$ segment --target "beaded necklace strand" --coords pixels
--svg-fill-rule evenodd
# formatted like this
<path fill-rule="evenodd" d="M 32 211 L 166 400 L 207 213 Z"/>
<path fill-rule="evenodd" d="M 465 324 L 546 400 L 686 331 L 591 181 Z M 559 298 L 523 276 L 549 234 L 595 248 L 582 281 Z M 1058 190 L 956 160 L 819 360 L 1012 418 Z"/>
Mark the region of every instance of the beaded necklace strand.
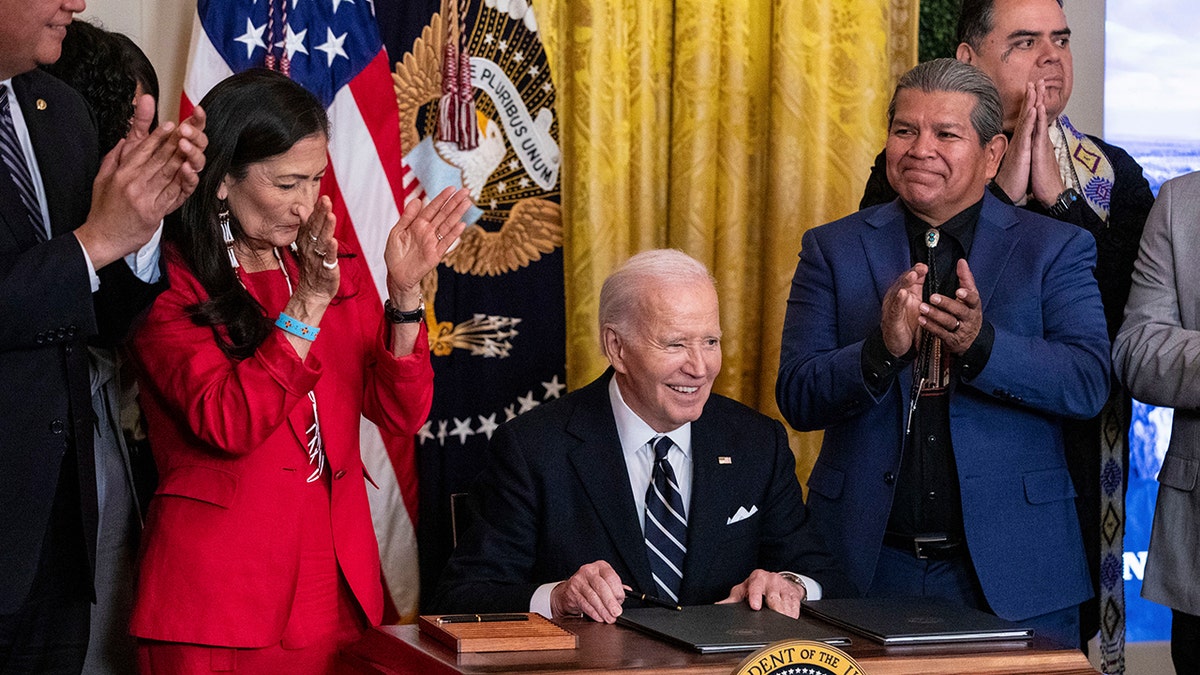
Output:
<path fill-rule="evenodd" d="M 311 390 L 307 394 L 311 403 L 314 421 L 312 425 L 305 432 L 308 438 L 306 448 L 310 466 L 316 465 L 313 471 L 305 481 L 310 483 L 319 479 L 323 472 L 326 460 L 318 413 L 317 403 L 315 392 Z M 272 248 L 273 252 L 288 289 L 289 297 L 293 294 L 293 288 L 289 274 L 277 248 Z M 242 286 L 249 294 L 249 290 L 241 275 L 242 265 L 234 268 L 235 275 Z"/>

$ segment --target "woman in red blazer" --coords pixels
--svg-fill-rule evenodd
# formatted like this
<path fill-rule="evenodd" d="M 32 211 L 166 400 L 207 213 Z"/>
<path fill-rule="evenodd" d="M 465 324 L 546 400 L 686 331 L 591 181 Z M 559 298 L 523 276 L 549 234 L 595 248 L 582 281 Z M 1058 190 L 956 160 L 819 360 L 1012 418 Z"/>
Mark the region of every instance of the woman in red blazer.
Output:
<path fill-rule="evenodd" d="M 359 449 L 360 415 L 396 434 L 414 434 L 429 413 L 433 379 L 419 285 L 463 229 L 461 217 L 470 203 L 465 192 L 448 190 L 425 205 L 414 201 L 390 232 L 385 252 L 388 300 L 380 307 L 363 256 L 335 239 L 330 200 L 317 194 L 327 161 L 328 122 L 319 100 L 279 73 L 262 70 L 238 74 L 217 85 L 200 104 L 208 113 L 207 163 L 195 192 L 164 230 L 169 290 L 161 295 L 133 341 L 150 441 L 161 478 L 146 521 L 132 631 L 139 639 L 139 667 L 143 673 L 238 672 L 327 673 L 339 648 L 381 619 L 383 602 L 379 563 Z"/>

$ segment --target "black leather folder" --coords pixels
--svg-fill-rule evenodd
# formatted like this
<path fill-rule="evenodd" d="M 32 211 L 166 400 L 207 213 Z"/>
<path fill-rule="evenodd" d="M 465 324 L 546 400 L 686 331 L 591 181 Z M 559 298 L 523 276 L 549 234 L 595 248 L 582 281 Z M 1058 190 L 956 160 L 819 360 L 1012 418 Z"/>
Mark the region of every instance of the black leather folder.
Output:
<path fill-rule="evenodd" d="M 793 619 L 765 608 L 759 611 L 752 610 L 744 603 L 737 604 L 689 606 L 680 611 L 661 608 L 637 608 L 624 610 L 618 618 L 617 622 L 675 644 L 703 653 L 751 651 L 781 640 L 794 639 L 814 640 L 837 646 L 850 645 L 850 639 L 843 631 L 805 618 Z"/>
<path fill-rule="evenodd" d="M 806 614 L 886 645 L 901 645 L 1010 640 L 1027 640 L 1033 637 L 1033 630 L 982 611 L 936 598 L 864 598 L 860 599 L 826 599 L 805 603 L 802 608 L 802 616 Z"/>

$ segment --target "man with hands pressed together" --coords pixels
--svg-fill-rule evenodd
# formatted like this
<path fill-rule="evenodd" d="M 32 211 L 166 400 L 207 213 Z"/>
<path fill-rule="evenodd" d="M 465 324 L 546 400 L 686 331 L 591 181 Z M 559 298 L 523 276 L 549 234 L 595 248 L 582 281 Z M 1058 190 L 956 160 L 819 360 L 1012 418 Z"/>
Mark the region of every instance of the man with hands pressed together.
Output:
<path fill-rule="evenodd" d="M 635 255 L 605 281 L 600 298 L 601 347 L 613 367 L 590 385 L 505 423 L 492 439 L 487 465 L 478 482 L 480 514 L 453 554 L 432 605 L 437 612 L 495 612 L 536 611 L 550 617 L 580 615 L 611 624 L 632 601 L 626 601 L 625 589 L 682 605 L 745 601 L 755 610 L 766 607 L 796 617 L 802 600 L 853 592 L 809 524 L 784 428 L 776 422 L 710 390 L 722 364 L 717 293 L 705 267 L 679 251 L 657 250 Z"/>
<path fill-rule="evenodd" d="M 920 64 L 901 78 L 889 109 L 886 171 L 900 198 L 806 232 L 788 304 L 776 393 L 781 412 L 797 430 L 825 429 L 822 449 L 808 481 L 811 520 L 845 565 L 852 582 L 869 596 L 934 596 L 989 611 L 1070 645 L 1078 641 L 1078 604 L 1090 595 L 1087 568 L 1063 450 L 1061 418 L 1094 416 L 1108 395 L 1109 371 L 1103 311 L 1094 278 L 1095 244 L 1085 231 L 1006 205 L 985 189 L 1005 151 L 998 92 L 978 69 L 949 58 Z"/>
<path fill-rule="evenodd" d="M 155 104 L 149 95 L 138 101 L 128 136 L 100 162 L 94 120 L 80 95 L 36 66 L 58 60 L 66 25 L 85 7 L 83 0 L 0 0 L 0 169 L 0 311 L 6 318 L 0 330 L 0 372 L 6 383 L 0 397 L 0 490 L 5 502 L 0 519 L 0 672 L 78 673 L 82 667 L 89 635 L 89 605 L 93 598 L 98 516 L 94 443 L 98 434 L 116 432 L 108 420 L 98 420 L 90 399 L 88 345 L 114 346 L 123 339 L 133 320 L 160 293 L 157 232 L 164 215 L 178 207 L 195 188 L 206 144 L 203 110 L 180 125 L 166 124 L 149 132 Z"/>

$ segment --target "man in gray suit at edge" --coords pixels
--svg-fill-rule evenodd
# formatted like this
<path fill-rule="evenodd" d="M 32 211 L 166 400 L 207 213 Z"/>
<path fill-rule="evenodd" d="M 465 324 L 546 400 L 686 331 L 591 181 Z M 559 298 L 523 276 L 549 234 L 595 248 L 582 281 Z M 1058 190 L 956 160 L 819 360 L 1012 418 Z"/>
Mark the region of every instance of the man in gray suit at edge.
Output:
<path fill-rule="evenodd" d="M 1200 488 L 1196 485 L 1200 464 L 1200 171 L 1165 182 L 1148 217 L 1135 266 L 1124 321 L 1113 344 L 1113 357 L 1116 373 L 1137 399 L 1150 404 L 1176 407 L 1169 447 L 1158 476 L 1160 484 L 1141 596 L 1172 609 L 1171 653 L 1176 673 L 1200 673 Z"/>

